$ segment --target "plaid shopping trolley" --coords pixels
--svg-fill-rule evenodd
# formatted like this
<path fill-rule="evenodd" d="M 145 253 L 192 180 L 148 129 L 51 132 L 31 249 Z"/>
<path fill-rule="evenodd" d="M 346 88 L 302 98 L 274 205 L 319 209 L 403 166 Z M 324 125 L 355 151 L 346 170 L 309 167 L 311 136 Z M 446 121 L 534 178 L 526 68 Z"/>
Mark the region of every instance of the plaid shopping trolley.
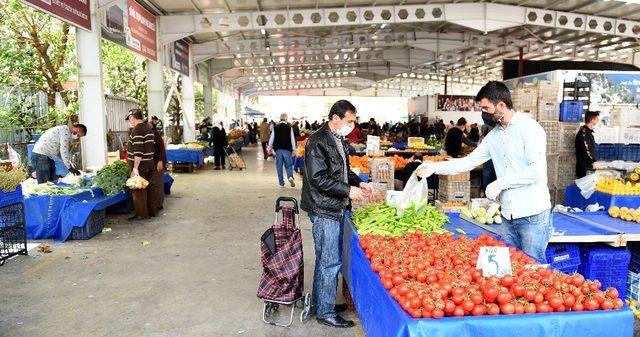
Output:
<path fill-rule="evenodd" d="M 263 322 L 277 326 L 288 327 L 292 323 L 296 305 L 304 300 L 309 303 L 309 295 L 303 297 L 304 287 L 304 271 L 302 235 L 299 225 L 299 213 L 297 199 L 290 197 L 281 197 L 276 201 L 275 214 L 275 224 L 261 236 L 261 257 L 263 269 L 257 296 L 264 301 L 263 310 Z M 280 305 L 286 305 L 292 307 L 288 323 L 284 324 L 276 322 L 270 318 L 273 313 L 278 310 Z M 282 203 L 291 203 L 293 206 L 282 206 Z"/>

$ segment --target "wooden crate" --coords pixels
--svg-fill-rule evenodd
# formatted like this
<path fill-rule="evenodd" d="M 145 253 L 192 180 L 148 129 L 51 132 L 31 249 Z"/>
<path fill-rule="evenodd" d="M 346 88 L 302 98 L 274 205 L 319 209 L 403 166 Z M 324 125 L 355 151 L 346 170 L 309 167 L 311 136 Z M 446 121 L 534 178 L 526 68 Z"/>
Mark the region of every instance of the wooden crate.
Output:
<path fill-rule="evenodd" d="M 439 180 L 438 200 L 445 202 L 468 202 L 471 198 L 470 193 L 471 195 L 471 185 L 470 181 L 449 181 Z"/>
<path fill-rule="evenodd" d="M 547 174 L 548 186 L 549 188 L 553 188 L 555 187 L 557 183 L 558 169 L 558 154 L 548 154 L 546 155 L 547 167 Z"/>
<path fill-rule="evenodd" d="M 439 180 L 444 181 L 469 181 L 470 179 L 470 172 L 466 172 L 464 173 L 453 175 L 438 175 Z"/>

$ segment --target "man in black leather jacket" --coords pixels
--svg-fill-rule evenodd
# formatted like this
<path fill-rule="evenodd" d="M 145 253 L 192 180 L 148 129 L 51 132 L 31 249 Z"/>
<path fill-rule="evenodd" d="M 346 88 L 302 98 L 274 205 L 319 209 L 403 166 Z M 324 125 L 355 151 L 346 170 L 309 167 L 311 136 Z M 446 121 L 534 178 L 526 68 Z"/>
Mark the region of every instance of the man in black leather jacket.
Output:
<path fill-rule="evenodd" d="M 316 256 L 313 286 L 313 293 L 310 314 L 316 313 L 316 317 L 319 323 L 334 327 L 348 328 L 354 325 L 353 321 L 343 319 L 336 313 L 346 309 L 346 305 L 335 305 L 337 286 L 337 276 L 342 264 L 341 249 L 343 217 L 350 200 L 357 200 L 372 192 L 371 188 L 349 169 L 348 149 L 344 139 L 353 129 L 356 118 L 356 108 L 347 100 L 340 100 L 333 105 L 329 114 L 329 121 L 308 138 L 305 150 L 305 173 L 303 183 L 301 208 L 308 212 L 313 225 L 312 229 Z"/>

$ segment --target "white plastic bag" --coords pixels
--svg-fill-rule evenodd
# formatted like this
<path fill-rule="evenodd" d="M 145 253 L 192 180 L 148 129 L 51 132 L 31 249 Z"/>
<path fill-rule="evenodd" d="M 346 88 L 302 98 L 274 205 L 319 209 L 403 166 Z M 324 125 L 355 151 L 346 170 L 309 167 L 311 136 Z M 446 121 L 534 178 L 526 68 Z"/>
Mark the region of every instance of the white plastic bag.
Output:
<path fill-rule="evenodd" d="M 577 186 L 580 190 L 581 195 L 586 199 L 590 198 L 593 193 L 595 192 L 596 182 L 596 174 L 590 174 L 583 177 L 575 180 Z"/>
<path fill-rule="evenodd" d="M 8 158 L 11 162 L 14 168 L 20 165 L 20 161 L 21 157 L 18 152 L 13 149 L 11 145 L 7 144 Z"/>
<path fill-rule="evenodd" d="M 404 210 L 408 207 L 413 203 L 417 203 L 421 201 L 428 196 L 428 188 L 427 179 L 423 178 L 419 181 L 417 174 L 414 172 L 409 179 L 402 192 L 400 196 L 398 196 L 396 203 L 396 207 L 399 214 L 402 214 Z"/>

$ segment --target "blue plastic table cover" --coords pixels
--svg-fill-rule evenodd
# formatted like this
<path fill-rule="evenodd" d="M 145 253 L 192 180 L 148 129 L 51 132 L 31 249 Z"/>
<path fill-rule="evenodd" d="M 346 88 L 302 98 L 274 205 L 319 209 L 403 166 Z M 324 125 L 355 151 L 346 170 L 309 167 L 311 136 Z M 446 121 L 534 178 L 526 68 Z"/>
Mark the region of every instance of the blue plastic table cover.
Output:
<path fill-rule="evenodd" d="M 214 156 L 213 149 L 214 148 L 205 148 L 203 151 L 205 157 L 207 157 Z"/>
<path fill-rule="evenodd" d="M 68 170 L 64 164 L 61 158 L 57 157 L 53 159 L 56 167 L 56 175 L 63 177 L 67 175 L 69 171 Z M 27 154 L 28 164 L 31 165 L 31 155 L 35 144 L 28 144 L 27 147 Z"/>
<path fill-rule="evenodd" d="M 600 211 L 596 212 L 591 212 L 577 213 L 575 214 L 581 217 L 609 227 L 617 231 L 622 234 L 640 234 L 640 224 L 631 221 L 627 221 L 610 217 L 606 211 Z"/>
<path fill-rule="evenodd" d="M 584 209 L 588 205 L 593 204 L 597 202 L 595 192 L 589 199 L 585 199 L 580 193 L 580 190 L 575 183 L 568 186 L 565 190 L 565 205 L 573 208 L 577 208 Z"/>
<path fill-rule="evenodd" d="M 525 315 L 468 317 L 449 317 L 441 319 L 413 319 L 408 315 L 383 287 L 378 275 L 370 269 L 370 265 L 358 243 L 358 237 L 350 220 L 346 218 L 343 255 L 343 276 L 346 281 L 364 331 L 367 337 L 406 337 L 410 336 L 431 337 L 455 336 L 460 337 L 538 337 L 571 336 L 590 337 L 613 336 L 632 336 L 634 320 L 631 310 L 627 308 L 611 311 L 554 313 Z M 467 222 L 451 214 L 451 226 L 462 228 L 467 225 L 459 222 Z"/>
<path fill-rule="evenodd" d="M 204 165 L 204 160 L 203 151 L 194 149 L 167 149 L 166 152 L 167 158 L 167 162 L 178 163 L 176 162 L 188 163 L 192 163 L 198 165 Z"/>
<path fill-rule="evenodd" d="M 98 211 L 127 199 L 128 195 L 124 192 L 119 193 L 111 196 L 105 196 L 102 190 L 96 187 L 92 188 L 93 194 L 88 190 L 72 196 L 60 195 L 54 195 L 30 196 L 24 199 L 27 234 L 27 239 L 31 240 L 52 238 L 58 241 L 64 241 L 67 239 L 74 227 L 84 227 L 92 211 Z"/>

